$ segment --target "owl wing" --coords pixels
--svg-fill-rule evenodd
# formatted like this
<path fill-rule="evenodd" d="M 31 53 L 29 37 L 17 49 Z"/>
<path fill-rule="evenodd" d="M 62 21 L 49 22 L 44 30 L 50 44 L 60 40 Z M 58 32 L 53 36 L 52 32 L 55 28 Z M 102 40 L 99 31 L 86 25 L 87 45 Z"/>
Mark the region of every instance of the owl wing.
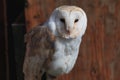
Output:
<path fill-rule="evenodd" d="M 54 52 L 54 44 L 55 38 L 54 36 L 48 28 L 44 26 L 37 26 L 25 35 L 26 49 L 26 53 L 24 62 L 23 67 L 23 71 L 25 76 L 25 80 L 41 80 L 41 77 L 44 72 L 44 69 L 46 69 L 49 62 L 50 60 L 51 62 L 51 57 Z"/>

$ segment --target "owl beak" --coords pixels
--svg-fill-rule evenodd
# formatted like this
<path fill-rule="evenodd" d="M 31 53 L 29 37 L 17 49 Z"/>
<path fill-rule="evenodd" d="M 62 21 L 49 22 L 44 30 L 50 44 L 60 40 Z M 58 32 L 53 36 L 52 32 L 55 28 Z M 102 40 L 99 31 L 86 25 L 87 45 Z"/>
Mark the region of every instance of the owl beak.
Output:
<path fill-rule="evenodd" d="M 67 28 L 66 26 L 66 34 L 70 35 L 70 31 L 69 27 L 70 29 L 69 25 Z"/>
<path fill-rule="evenodd" d="M 66 30 L 66 32 L 69 36 L 70 34 L 70 30 Z"/>

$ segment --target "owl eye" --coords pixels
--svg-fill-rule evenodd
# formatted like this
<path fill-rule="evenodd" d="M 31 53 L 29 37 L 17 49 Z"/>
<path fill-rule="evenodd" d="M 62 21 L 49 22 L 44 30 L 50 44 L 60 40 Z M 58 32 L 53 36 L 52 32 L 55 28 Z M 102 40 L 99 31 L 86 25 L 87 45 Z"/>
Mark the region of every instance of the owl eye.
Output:
<path fill-rule="evenodd" d="M 75 19 L 74 23 L 75 21 L 75 23 L 79 21 L 79 19 Z"/>
<path fill-rule="evenodd" d="M 63 23 L 65 23 L 65 19 L 63 18 L 62 18 L 59 20 Z"/>

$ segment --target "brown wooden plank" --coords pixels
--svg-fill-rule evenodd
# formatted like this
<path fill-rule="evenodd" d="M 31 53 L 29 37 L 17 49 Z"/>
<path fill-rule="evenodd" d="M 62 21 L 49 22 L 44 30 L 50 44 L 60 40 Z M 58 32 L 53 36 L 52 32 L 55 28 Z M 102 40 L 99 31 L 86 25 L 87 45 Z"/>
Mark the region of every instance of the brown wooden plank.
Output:
<path fill-rule="evenodd" d="M 114 48 L 115 52 L 114 54 L 116 54 L 116 56 L 114 58 L 115 61 L 112 67 L 112 69 L 114 69 L 113 73 L 112 73 L 114 77 L 112 78 L 115 80 L 120 80 L 120 74 L 119 76 L 120 72 L 120 9 L 119 11 L 120 7 L 120 0 L 117 1 L 119 2 L 116 2 L 115 9 L 114 16 L 116 19 L 115 23 L 116 23 L 115 31 L 116 29 L 115 34 L 115 42 L 116 44 Z M 112 61 L 111 60 L 111 62 L 112 62 Z"/>
<path fill-rule="evenodd" d="M 120 22 L 119 24 L 120 18 L 120 12 L 119 10 L 120 6 L 120 2 L 119 0 L 115 1 L 109 0 L 111 1 L 107 1 L 105 4 L 105 6 L 106 10 L 104 15 L 106 16 L 105 19 L 105 44 L 106 44 L 104 49 L 105 49 L 104 57 L 105 56 L 106 58 L 105 59 L 107 74 L 109 73 L 110 74 L 106 76 L 108 77 L 109 75 L 109 80 L 111 79 L 112 80 L 120 80 L 120 75 L 119 77 L 120 71 L 120 61 L 119 63 L 120 57 L 120 35 L 119 37 L 120 30 L 120 26 L 119 28 Z"/>
<path fill-rule="evenodd" d="M 52 11 L 54 6 L 53 2 L 55 1 L 51 0 L 49 1 L 43 0 L 33 0 L 35 1 L 31 0 L 27 0 L 25 10 L 26 21 L 27 31 L 28 31 L 33 27 L 44 22 L 48 17 L 49 16 L 48 13 L 49 15 Z M 46 6 L 47 5 L 49 6 Z"/>

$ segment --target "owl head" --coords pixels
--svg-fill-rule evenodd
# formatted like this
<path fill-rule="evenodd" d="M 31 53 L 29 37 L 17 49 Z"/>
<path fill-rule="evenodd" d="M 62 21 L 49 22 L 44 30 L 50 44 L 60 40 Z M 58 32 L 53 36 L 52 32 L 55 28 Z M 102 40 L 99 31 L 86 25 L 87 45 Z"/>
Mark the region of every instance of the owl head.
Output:
<path fill-rule="evenodd" d="M 83 37 L 82 36 L 84 33 L 86 29 L 87 25 L 87 18 L 85 13 L 81 8 L 74 6 L 61 6 L 55 9 L 47 22 L 49 28 L 55 36 L 58 36 L 66 39 L 77 38 L 79 36 Z"/>

